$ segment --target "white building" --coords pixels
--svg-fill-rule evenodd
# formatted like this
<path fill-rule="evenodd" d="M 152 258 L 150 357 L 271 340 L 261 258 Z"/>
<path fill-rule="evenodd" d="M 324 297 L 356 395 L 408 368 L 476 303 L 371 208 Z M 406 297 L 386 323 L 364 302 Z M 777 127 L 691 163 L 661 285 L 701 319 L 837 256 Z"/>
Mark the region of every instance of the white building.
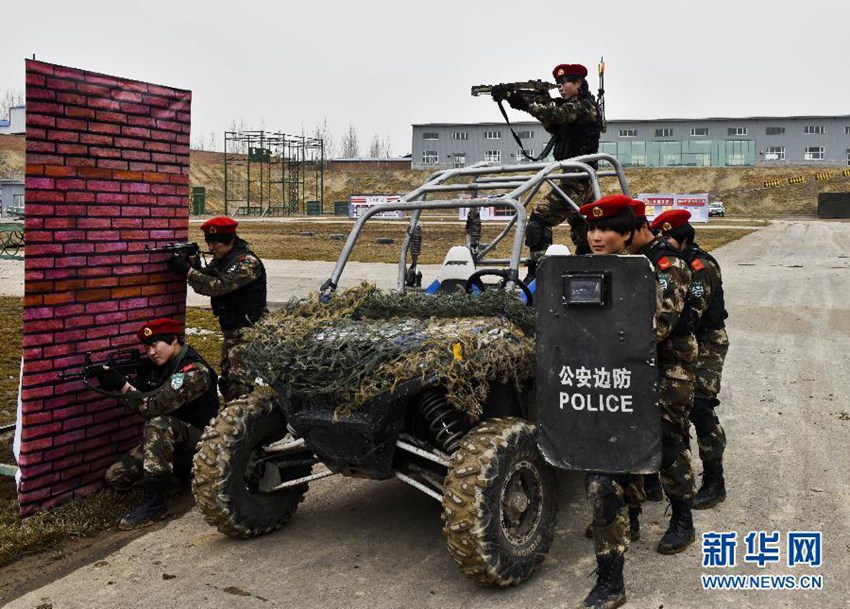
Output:
<path fill-rule="evenodd" d="M 8 120 L 0 120 L 0 135 L 6 135 L 25 134 L 26 130 L 26 115 L 25 106 L 17 106 L 10 108 Z"/>

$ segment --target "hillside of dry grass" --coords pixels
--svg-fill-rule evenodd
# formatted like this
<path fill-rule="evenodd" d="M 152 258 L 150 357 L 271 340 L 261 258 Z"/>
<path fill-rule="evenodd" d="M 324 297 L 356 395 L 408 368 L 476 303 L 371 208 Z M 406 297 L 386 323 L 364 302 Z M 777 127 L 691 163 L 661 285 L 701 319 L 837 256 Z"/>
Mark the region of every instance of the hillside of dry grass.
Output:
<path fill-rule="evenodd" d="M 627 177 L 632 193 L 710 193 L 712 198 L 724 200 L 728 213 L 759 216 L 794 214 L 812 215 L 816 213 L 818 193 L 850 191 L 850 176 L 842 176 L 843 166 L 789 166 L 722 167 L 628 168 Z M 388 194 L 405 193 L 419 186 L 431 172 L 427 170 L 347 171 L 329 169 L 324 172 L 324 199 L 326 212 L 332 210 L 334 201 L 344 201 L 352 194 Z M 224 209 L 224 174 L 223 155 L 219 153 L 191 151 L 191 185 L 206 187 L 208 213 L 222 213 Z M 20 136 L 0 136 L 0 176 L 12 174 L 22 175 L 24 168 L 24 138 Z M 231 168 L 231 188 L 244 190 L 244 179 Z M 830 171 L 834 177 L 827 181 L 816 181 L 815 174 Z M 776 188 L 765 188 L 764 181 L 780 179 L 784 184 Z M 786 180 L 793 177 L 804 177 L 803 184 L 789 185 Z M 608 192 L 615 188 L 613 181 L 605 180 L 603 186 Z M 259 195 L 255 187 L 252 191 L 252 200 L 259 200 Z M 309 183 L 304 190 L 311 193 L 315 187 Z M 306 199 L 313 199 L 315 194 L 307 194 Z"/>

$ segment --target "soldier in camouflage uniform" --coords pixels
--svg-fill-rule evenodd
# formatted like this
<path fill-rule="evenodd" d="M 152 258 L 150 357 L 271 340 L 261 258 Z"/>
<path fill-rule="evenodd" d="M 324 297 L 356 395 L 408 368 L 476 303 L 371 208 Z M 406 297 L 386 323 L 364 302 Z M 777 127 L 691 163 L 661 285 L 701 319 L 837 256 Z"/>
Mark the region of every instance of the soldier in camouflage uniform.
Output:
<path fill-rule="evenodd" d="M 132 385 L 119 371 L 105 367 L 97 372 L 101 387 L 106 392 L 116 392 L 116 397 L 144 419 L 143 442 L 106 470 L 106 483 L 112 487 L 123 490 L 129 489 L 136 481 L 141 480 L 144 493 L 144 501 L 120 521 L 119 528 L 126 530 L 147 526 L 167 515 L 166 494 L 171 474 L 175 472 L 175 451 L 191 455 L 203 429 L 217 411 L 216 374 L 197 352 L 183 343 L 180 322 L 165 318 L 148 322 L 136 334 L 145 347 L 151 365 L 140 368 Z"/>
<path fill-rule="evenodd" d="M 658 553 L 669 554 L 683 551 L 695 538 L 691 509 L 694 492 L 694 478 L 690 461 L 690 451 L 683 438 L 689 428 L 689 415 L 693 400 L 693 388 L 697 355 L 697 343 L 693 333 L 693 314 L 688 299 L 691 277 L 690 267 L 678 251 L 668 245 L 662 236 L 653 234 L 647 221 L 643 202 L 636 200 L 631 205 L 637 220 L 637 228 L 632 244 L 628 247 L 631 253 L 645 255 L 652 263 L 660 289 L 659 304 L 656 315 L 656 332 L 659 378 L 659 403 L 662 419 L 662 449 L 661 480 L 664 491 L 671 503 L 672 514 L 669 526 L 657 547 Z"/>
<path fill-rule="evenodd" d="M 212 312 L 218 317 L 223 336 L 221 364 L 220 391 L 227 402 L 253 391 L 253 380 L 239 356 L 239 348 L 245 341 L 245 331 L 262 317 L 267 311 L 266 273 L 262 261 L 250 249 L 248 243 L 236 235 L 237 222 L 227 217 L 222 216 L 210 219 L 201 226 L 207 244 L 213 256 L 212 262 L 205 268 L 193 267 L 181 255 L 175 255 L 170 262 L 173 271 L 187 276 L 188 285 L 196 292 L 211 297 Z"/>
<path fill-rule="evenodd" d="M 640 480 L 640 475 L 591 472 L 586 476 L 586 495 L 593 508 L 593 520 L 587 531 L 593 539 L 597 563 L 597 582 L 579 607 L 612 608 L 621 606 L 626 600 L 623 572 L 626 551 L 630 541 L 639 538 L 639 531 L 631 525 L 632 508 L 629 497 L 637 492 L 634 487 Z M 594 255 L 624 254 L 634 235 L 635 218 L 630 206 L 631 199 L 623 195 L 611 195 L 581 207 L 579 211 L 587 219 L 587 242 Z M 632 522 L 637 523 L 637 511 Z"/>
<path fill-rule="evenodd" d="M 601 112 L 586 82 L 587 68 L 578 64 L 560 64 L 553 69 L 553 76 L 560 87 L 561 99 L 552 99 L 548 95 L 527 99 L 521 95 L 511 95 L 506 99 L 513 108 L 527 112 L 540 121 L 545 129 L 554 136 L 553 156 L 557 161 L 598 152 L 602 123 Z M 576 246 L 576 254 L 586 254 L 590 252 L 587 245 L 584 218 L 559 194 L 553 190 L 535 208 L 528 220 L 525 239 L 530 251 L 529 280 L 534 276 L 537 262 L 552 242 L 552 228 L 567 220 L 571 228 L 571 238 Z M 578 207 L 593 200 L 593 191 L 589 180 L 561 180 L 559 187 Z M 591 163 L 595 170 L 597 164 Z"/>
<path fill-rule="evenodd" d="M 703 483 L 693 499 L 693 509 L 708 509 L 725 500 L 726 494 L 722 460 L 726 444 L 726 437 L 715 411 L 725 356 L 728 350 L 728 338 L 725 328 L 725 320 L 728 315 L 725 308 L 721 272 L 718 262 L 694 242 L 695 230 L 689 222 L 690 214 L 687 210 L 671 210 L 661 214 L 653 221 L 652 228 L 661 232 L 671 246 L 682 252 L 692 269 L 690 296 L 693 308 L 698 319 L 695 333 L 698 345 L 698 355 L 693 404 L 690 415 L 690 420 L 696 429 L 700 459 L 703 465 Z"/>

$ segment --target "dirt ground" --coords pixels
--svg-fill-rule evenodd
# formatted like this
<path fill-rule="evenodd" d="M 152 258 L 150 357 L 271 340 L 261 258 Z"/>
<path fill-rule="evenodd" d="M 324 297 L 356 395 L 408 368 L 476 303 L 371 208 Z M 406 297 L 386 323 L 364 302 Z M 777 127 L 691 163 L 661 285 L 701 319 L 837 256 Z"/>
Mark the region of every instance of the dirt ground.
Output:
<path fill-rule="evenodd" d="M 647 504 L 643 517 L 643 537 L 628 551 L 626 571 L 628 607 L 655 608 L 802 607 L 847 608 L 850 595 L 850 535 L 846 524 L 850 519 L 850 452 L 847 448 L 850 394 L 843 372 L 850 353 L 850 312 L 846 298 L 850 275 L 850 222 L 778 221 L 713 252 L 724 268 L 731 345 L 724 374 L 719 413 L 729 439 L 726 463 L 729 498 L 716 509 L 694 513 L 697 531 L 734 531 L 738 536 L 738 566 L 720 572 L 735 575 L 823 575 L 822 591 L 704 591 L 699 576 L 713 571 L 702 567 L 699 541 L 681 554 L 665 557 L 653 551 L 666 523 L 663 504 Z M 78 568 L 7 591 L 4 600 L 10 609 L 101 607 L 353 607 L 574 607 L 592 585 L 594 564 L 591 545 L 582 535 L 588 516 L 581 474 L 562 473 L 559 498 L 560 510 L 555 541 L 547 559 L 533 579 L 516 588 L 499 590 L 479 587 L 460 574 L 448 557 L 441 531 L 439 503 L 400 483 L 331 478 L 315 482 L 291 524 L 279 532 L 250 541 L 233 541 L 207 526 L 193 511 L 115 550 L 107 545 L 65 569 Z M 823 566 L 787 568 L 784 543 L 781 563 L 760 568 L 744 561 L 744 536 L 750 531 L 820 531 L 824 537 Z M 383 269 L 392 278 L 395 269 Z"/>

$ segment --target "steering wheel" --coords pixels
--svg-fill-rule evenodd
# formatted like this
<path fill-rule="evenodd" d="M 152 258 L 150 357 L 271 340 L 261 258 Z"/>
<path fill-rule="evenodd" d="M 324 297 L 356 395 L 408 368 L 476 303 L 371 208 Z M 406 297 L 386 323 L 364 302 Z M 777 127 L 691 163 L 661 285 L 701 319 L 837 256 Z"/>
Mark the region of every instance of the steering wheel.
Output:
<path fill-rule="evenodd" d="M 501 269 L 482 269 L 475 272 L 466 280 L 465 289 L 466 293 L 471 294 L 474 286 L 482 293 L 485 289 L 485 285 L 480 279 L 485 276 L 498 276 L 507 282 L 509 270 Z M 527 284 L 520 279 L 516 279 L 517 285 L 526 297 L 526 304 L 533 307 L 533 295 Z"/>

